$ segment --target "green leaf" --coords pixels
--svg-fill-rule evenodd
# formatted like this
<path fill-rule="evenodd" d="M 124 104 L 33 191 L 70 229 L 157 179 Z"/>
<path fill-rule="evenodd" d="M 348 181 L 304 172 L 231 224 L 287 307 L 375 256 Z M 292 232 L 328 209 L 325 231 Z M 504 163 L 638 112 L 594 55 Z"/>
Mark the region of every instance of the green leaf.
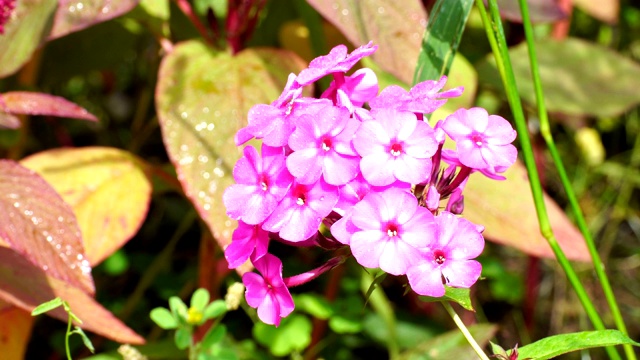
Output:
<path fill-rule="evenodd" d="M 150 313 L 150 318 L 161 328 L 166 330 L 169 329 L 174 329 L 178 327 L 178 322 L 172 313 L 168 309 L 159 307 L 153 309 Z"/>
<path fill-rule="evenodd" d="M 185 304 L 180 298 L 176 296 L 169 297 L 169 304 L 171 312 L 174 318 L 180 323 L 186 323 L 187 312 L 188 310 Z"/>
<path fill-rule="evenodd" d="M 434 302 L 451 301 L 457 303 L 467 310 L 471 311 L 475 311 L 473 308 L 470 297 L 470 289 L 466 288 L 456 288 L 445 286 L 445 295 L 441 297 L 436 297 L 422 296 L 418 297 L 423 301 L 428 302 Z"/>
<path fill-rule="evenodd" d="M 618 330 L 602 330 L 600 331 L 589 331 L 551 336 L 522 347 L 518 349 L 519 359 L 533 358 L 531 359 L 542 360 L 548 359 L 570 352 L 584 349 L 629 344 L 635 346 L 640 346 L 640 343 L 634 341 L 629 338 Z"/>
<path fill-rule="evenodd" d="M 537 41 L 535 45 L 537 53 L 541 80 L 545 96 L 546 107 L 551 112 L 558 112 L 568 115 L 582 116 L 611 117 L 617 116 L 640 103 L 640 94 L 637 90 L 640 86 L 640 65 L 610 49 L 586 41 L 573 38 L 567 38 L 561 41 L 546 39 Z M 518 92 L 526 102 L 535 106 L 535 95 L 528 61 L 527 45 L 524 43 L 510 49 L 509 53 L 517 81 Z M 480 80 L 502 90 L 501 81 L 492 56 L 478 68 Z"/>
<path fill-rule="evenodd" d="M 307 0 L 311 5 L 326 19 L 337 27 L 351 43 L 357 46 L 366 44 L 370 41 L 379 46 L 378 50 L 371 57 L 384 69 L 406 83 L 411 81 L 420 49 L 420 41 L 424 32 L 427 16 L 421 1 L 415 0 L 405 0 L 401 1 L 389 0 L 339 0 L 335 1 L 317 0 Z"/>
<path fill-rule="evenodd" d="M 233 183 L 232 171 L 241 151 L 235 146 L 234 137 L 237 130 L 246 125 L 248 110 L 255 104 L 272 102 L 281 94 L 289 73 L 298 73 L 306 64 L 294 54 L 288 51 L 263 48 L 258 49 L 248 48 L 233 56 L 227 52 L 219 52 L 198 41 L 189 41 L 177 45 L 161 64 L 156 92 L 156 107 L 165 145 L 170 158 L 175 167 L 184 190 L 222 248 L 229 243 L 236 223 L 228 218 L 222 200 L 223 191 Z"/>
<path fill-rule="evenodd" d="M 363 328 L 362 319 L 360 318 L 353 318 L 336 315 L 330 318 L 328 323 L 330 328 L 335 332 L 339 334 L 353 334 L 361 332 Z"/>
<path fill-rule="evenodd" d="M 52 186 L 73 209 L 82 233 L 82 240 L 87 257 L 91 265 L 96 265 L 120 248 L 135 235 L 146 218 L 151 198 L 151 185 L 146 173 L 147 165 L 133 154 L 119 149 L 104 147 L 84 147 L 80 148 L 54 149 L 38 153 L 22 160 L 21 164 L 37 172 Z"/>
<path fill-rule="evenodd" d="M 90 353 L 95 353 L 95 349 L 91 341 L 87 336 L 83 330 L 79 327 L 76 326 L 72 333 L 78 334 L 81 338 L 86 348 L 87 348 L 92 352 Z"/>
<path fill-rule="evenodd" d="M 208 351 L 213 346 L 221 342 L 226 334 L 226 327 L 222 324 L 218 324 L 207 332 L 201 341 L 201 345 L 204 351 Z"/>
<path fill-rule="evenodd" d="M 182 350 L 188 348 L 191 343 L 191 340 L 192 334 L 189 328 L 178 328 L 175 333 L 174 339 L 177 348 Z"/>
<path fill-rule="evenodd" d="M 406 351 L 401 354 L 398 360 L 439 360 L 462 359 L 476 359 L 477 355 L 463 335 L 460 331 L 456 329 L 422 342 Z M 468 327 L 468 329 L 473 337 L 482 348 L 494 336 L 497 330 L 497 326 L 490 324 L 476 324 Z"/>
<path fill-rule="evenodd" d="M 22 1 L 16 1 L 16 7 L 11 17 L 5 26 L 5 32 L 0 38 L 0 74 L 0 78 L 13 74 L 29 60 L 35 50 L 44 40 L 49 31 L 51 25 L 50 21 L 56 8 L 57 1 L 53 0 L 24 0 Z"/>
<path fill-rule="evenodd" d="M 319 295 L 310 293 L 307 293 L 294 296 L 294 302 L 296 305 L 296 310 L 305 312 L 319 319 L 326 320 L 333 314 L 333 310 L 330 303 L 327 300 L 327 299 Z"/>
<path fill-rule="evenodd" d="M 61 298 L 58 297 L 54 299 L 41 304 L 36 307 L 31 313 L 32 316 L 36 316 L 45 313 L 58 307 L 62 305 L 63 302 Z"/>
<path fill-rule="evenodd" d="M 306 316 L 298 315 L 291 315 L 283 320 L 278 328 L 259 322 L 254 325 L 253 332 L 254 338 L 261 344 L 269 348 L 270 352 L 276 356 L 285 356 L 297 351 L 298 352 L 302 351 L 310 344 L 311 340 L 312 323 Z"/>
<path fill-rule="evenodd" d="M 438 0 L 430 13 L 430 17 L 422 43 L 422 47 L 419 55 L 418 62 L 413 78 L 413 84 L 427 80 L 439 79 L 443 75 L 447 74 L 452 63 L 466 25 L 474 0 L 462 0 L 456 1 L 442 0 Z"/>
<path fill-rule="evenodd" d="M 211 303 L 204 309 L 203 316 L 204 320 L 206 320 L 218 317 L 223 314 L 227 312 L 227 306 L 225 301 L 220 299 Z"/>
<path fill-rule="evenodd" d="M 381 272 L 373 278 L 373 280 L 368 287 L 366 292 L 365 295 L 365 300 L 366 298 L 365 305 L 371 297 L 371 296 L 374 291 L 383 280 L 387 278 L 387 273 L 385 272 Z"/>
<path fill-rule="evenodd" d="M 192 308 L 194 308 L 201 312 L 205 310 L 205 308 L 209 302 L 210 296 L 208 290 L 207 290 L 203 288 L 199 288 L 192 295 L 190 304 Z"/>

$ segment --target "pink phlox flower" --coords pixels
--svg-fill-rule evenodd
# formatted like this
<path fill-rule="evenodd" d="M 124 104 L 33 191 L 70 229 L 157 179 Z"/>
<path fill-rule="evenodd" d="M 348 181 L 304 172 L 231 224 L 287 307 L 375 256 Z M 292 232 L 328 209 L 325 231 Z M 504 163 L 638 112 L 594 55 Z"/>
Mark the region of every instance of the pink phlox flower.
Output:
<path fill-rule="evenodd" d="M 451 213 L 445 211 L 435 217 L 435 227 L 428 232 L 424 232 L 423 236 L 428 237 L 428 246 L 422 250 L 421 260 L 415 263 L 408 269 L 407 274 L 410 285 L 415 292 L 421 295 L 436 297 L 444 296 L 445 290 L 443 282 L 450 286 L 464 288 L 468 288 L 476 282 L 481 272 L 481 264 L 473 259 L 480 255 L 484 247 L 484 240 L 481 234 L 481 229 L 466 219 L 458 217 Z"/>
<path fill-rule="evenodd" d="M 312 236 L 317 232 L 322 219 L 329 214 L 336 203 L 338 199 L 338 187 L 327 184 L 322 178 L 315 183 L 307 185 L 301 184 L 295 181 L 287 193 L 270 216 L 263 224 L 263 229 L 272 232 L 278 232 L 281 238 L 288 241 L 297 242 L 305 240 Z"/>
<path fill-rule="evenodd" d="M 439 81 L 428 80 L 417 84 L 408 92 L 399 86 L 393 85 L 386 88 L 374 99 L 369 102 L 371 109 L 388 108 L 394 108 L 400 110 L 413 112 L 419 114 L 427 114 L 433 112 L 445 103 L 447 98 L 457 97 L 461 95 L 463 91 L 463 87 L 459 87 L 441 92 L 439 92 L 445 85 L 447 78 L 446 76 L 442 76 Z"/>
<path fill-rule="evenodd" d="M 459 160 L 459 156 L 457 150 L 447 149 L 442 149 L 442 160 L 453 167 L 461 167 L 466 166 Z M 500 166 L 496 166 L 492 171 L 489 169 L 472 169 L 472 173 L 475 172 L 479 172 L 491 179 L 501 181 L 506 179 L 506 177 L 499 174 L 506 171 L 509 167 Z"/>
<path fill-rule="evenodd" d="M 234 178 L 237 183 L 227 188 L 223 195 L 223 202 L 226 207 L 228 216 L 234 219 L 243 221 L 248 224 L 253 225 L 263 222 L 273 211 L 286 193 L 293 180 L 286 168 L 284 149 L 271 147 L 263 145 L 261 158 L 256 149 L 251 146 L 244 147 L 244 156 L 236 164 L 233 171 Z"/>
<path fill-rule="evenodd" d="M 278 107 L 282 107 L 287 106 L 291 104 L 301 97 L 302 91 L 302 87 L 295 81 L 297 76 L 294 73 L 289 74 L 287 83 L 283 91 L 277 100 L 274 101 L 271 105 Z"/>
<path fill-rule="evenodd" d="M 375 121 L 363 121 L 353 140 L 354 147 L 362 157 L 360 168 L 364 178 L 374 186 L 383 186 L 388 185 L 398 180 L 413 184 L 418 184 L 428 181 L 432 166 L 431 158 L 438 148 L 433 129 L 425 121 L 418 121 L 413 113 L 389 109 L 381 109 L 372 113 Z"/>
<path fill-rule="evenodd" d="M 245 273 L 242 278 L 244 284 L 246 288 L 245 297 L 248 305 L 257 309 L 258 316 L 264 323 L 277 326 L 280 324 L 281 319 L 289 315 L 293 310 L 295 306 L 291 295 L 283 280 L 282 269 L 282 262 L 275 256 L 271 254 L 267 254 L 262 257 L 253 261 L 254 266 L 262 275 L 252 272 Z"/>
<path fill-rule="evenodd" d="M 374 53 L 377 49 L 377 46 L 370 42 L 356 49 L 350 54 L 347 53 L 347 47 L 341 44 L 333 48 L 330 53 L 312 60 L 307 69 L 301 71 L 295 80 L 302 86 L 308 85 L 323 77 L 332 73 L 346 72 L 352 68 L 359 60 Z"/>
<path fill-rule="evenodd" d="M 456 143 L 457 157 L 462 164 L 470 168 L 491 174 L 495 174 L 504 171 L 514 163 L 517 157 L 517 150 L 511 143 L 516 137 L 516 132 L 506 119 L 496 115 L 489 115 L 485 109 L 476 107 L 468 110 L 464 109 L 459 109 L 444 120 L 441 127 Z M 451 151 L 443 152 L 443 159 L 451 159 Z"/>
<path fill-rule="evenodd" d="M 16 0 L 0 0 L 0 34 L 4 34 L 5 30 L 5 26 L 10 19 L 16 5 Z"/>
<path fill-rule="evenodd" d="M 269 241 L 269 236 L 268 232 L 262 229 L 260 224 L 256 225 L 250 225 L 239 220 L 238 226 L 234 231 L 232 237 L 232 242 L 225 248 L 224 253 L 226 259 L 229 264 L 229 268 L 233 269 L 243 264 L 253 255 L 253 259 L 258 259 L 262 257 L 267 253 Z"/>
<path fill-rule="evenodd" d="M 319 109 L 317 113 L 303 115 L 298 120 L 297 127 L 289 139 L 289 147 L 294 151 L 287 158 L 286 163 L 289 170 L 299 183 L 304 184 L 316 183 L 322 176 L 326 182 L 332 185 L 342 185 L 350 181 L 358 174 L 360 158 L 353 147 L 351 141 L 360 124 L 357 120 L 351 118 L 349 112 L 346 108 L 329 105 Z"/>
<path fill-rule="evenodd" d="M 321 98 L 328 98 L 332 100 L 337 104 L 338 94 L 347 99 L 353 107 L 361 107 L 364 103 L 369 101 L 375 97 L 378 93 L 379 87 L 377 78 L 375 74 L 371 69 L 364 68 L 356 71 L 350 76 L 345 76 L 343 81 L 340 82 L 336 80 L 332 81 L 328 89 L 322 94 Z M 345 103 L 343 106 L 348 107 Z"/>
<path fill-rule="evenodd" d="M 240 145 L 243 141 L 247 141 L 254 137 L 258 139 L 262 139 L 264 144 L 275 147 L 283 146 L 287 145 L 289 137 L 296 127 L 296 121 L 302 114 L 316 112 L 317 109 L 331 104 L 331 100 L 326 99 L 298 98 L 280 106 L 261 104 L 257 104 L 250 109 L 248 115 L 248 125 L 236 134 L 236 145 Z"/>
<path fill-rule="evenodd" d="M 426 234 L 433 230 L 433 215 L 426 209 L 419 206 L 416 197 L 400 189 L 391 188 L 381 192 L 371 192 L 361 201 L 354 206 L 351 214 L 350 223 L 346 227 L 347 231 L 351 232 L 349 240 L 339 236 L 349 243 L 352 253 L 359 264 L 371 268 L 379 268 L 388 273 L 395 275 L 404 275 L 410 266 L 421 259 L 421 252 L 417 249 L 427 247 L 427 239 Z"/>

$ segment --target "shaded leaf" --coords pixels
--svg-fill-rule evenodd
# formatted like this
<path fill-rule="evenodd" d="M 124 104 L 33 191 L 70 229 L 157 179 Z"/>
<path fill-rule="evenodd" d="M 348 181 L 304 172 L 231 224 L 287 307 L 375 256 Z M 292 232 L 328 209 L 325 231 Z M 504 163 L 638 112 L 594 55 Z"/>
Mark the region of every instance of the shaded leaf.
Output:
<path fill-rule="evenodd" d="M 80 231 L 73 211 L 47 182 L 34 172 L 12 161 L 0 159 L 0 237 L 13 249 L 37 267 L 45 270 L 50 275 L 90 294 L 95 291 L 89 263 L 85 256 Z M 50 300 L 53 296 L 38 303 Z"/>
<path fill-rule="evenodd" d="M 202 340 L 200 344 L 205 351 L 211 348 L 212 346 L 221 342 L 226 334 L 226 327 L 222 324 L 218 324 L 209 330 L 205 335 Z"/>
<path fill-rule="evenodd" d="M 83 343 L 87 349 L 89 349 L 91 353 L 95 353 L 95 349 L 91 341 L 85 333 L 80 327 L 76 326 L 72 333 L 78 334 L 81 338 Z"/>
<path fill-rule="evenodd" d="M 26 311 L 14 306 L 3 306 L 0 310 L 0 349 L 2 349 L 2 360 L 23 360 L 25 355 L 31 334 L 31 330 L 33 326 L 34 318 Z M 6 304 L 0 300 L 0 303 Z"/>
<path fill-rule="evenodd" d="M 478 357 L 460 331 L 456 329 L 435 337 L 423 342 L 401 354 L 399 359 L 404 360 L 425 360 L 474 359 Z M 475 324 L 468 327 L 468 330 L 481 347 L 487 344 L 495 334 L 498 328 L 496 325 L 488 324 Z"/>
<path fill-rule="evenodd" d="M 156 92 L 156 106 L 164 140 L 168 154 L 175 167 L 184 190 L 222 248 L 229 243 L 236 222 L 228 219 L 222 200 L 223 191 L 233 183 L 232 170 L 240 155 L 240 151 L 233 141 L 236 131 L 247 124 L 246 115 L 251 106 L 260 103 L 271 103 L 280 95 L 290 72 L 299 72 L 305 64 L 291 52 L 272 49 L 247 49 L 234 56 L 224 52 L 217 52 L 198 41 L 190 41 L 178 45 L 162 62 Z"/>
<path fill-rule="evenodd" d="M 294 302 L 296 305 L 296 311 L 302 311 L 307 313 L 311 315 L 316 318 L 324 320 L 328 319 L 334 312 L 331 305 L 328 300 L 324 297 L 317 294 L 309 293 L 294 295 Z"/>
<path fill-rule="evenodd" d="M 56 0 L 21 0 L 16 2 L 16 7 L 12 14 L 10 19 L 5 25 L 5 32 L 0 38 L 0 78 L 13 74 L 29 60 L 36 49 L 45 38 L 50 26 L 50 21 L 55 10 Z"/>
<path fill-rule="evenodd" d="M 473 0 L 454 1 L 438 0 L 434 6 L 430 14 L 430 18 L 422 43 L 417 65 L 413 77 L 414 84 L 427 80 L 437 80 L 443 75 L 448 74 L 461 39 L 473 4 Z"/>
<path fill-rule="evenodd" d="M 29 312 L 35 309 L 38 305 L 54 298 L 59 297 L 67 302 L 71 310 L 82 322 L 82 328 L 101 335 L 118 342 L 136 344 L 144 343 L 144 339 L 138 335 L 116 318 L 82 289 L 52 276 L 51 273 L 33 265 L 22 256 L 11 249 L 0 247 L 0 298 Z M 68 314 L 61 306 L 48 312 L 47 315 L 54 317 L 65 322 L 68 320 Z"/>
<path fill-rule="evenodd" d="M 541 79 L 544 91 L 547 109 L 552 112 L 559 112 L 571 115 L 586 115 L 600 117 L 614 117 L 640 103 L 640 94 L 637 90 L 640 86 L 640 65 L 625 57 L 611 50 L 589 42 L 573 38 L 567 38 L 561 41 L 549 39 L 538 41 L 536 45 Z M 509 50 L 518 87 L 519 94 L 530 104 L 535 104 L 535 95 L 530 73 L 527 47 L 524 43 Z M 481 80 L 497 88 L 502 89 L 501 81 L 492 57 L 477 68 Z"/>
<path fill-rule="evenodd" d="M 588 14 L 601 21 L 611 24 L 617 24 L 620 10 L 620 0 L 600 0 L 596 2 L 589 0 L 573 0 L 573 4 Z"/>
<path fill-rule="evenodd" d="M 303 350 L 310 344 L 311 340 L 312 322 L 305 316 L 294 314 L 283 319 L 279 327 L 276 327 L 259 322 L 256 323 L 253 328 L 253 336 L 259 343 L 269 348 L 270 352 L 276 356 L 286 356 L 294 352 L 299 352 Z"/>
<path fill-rule="evenodd" d="M 191 332 L 186 328 L 178 328 L 175 332 L 174 338 L 176 346 L 179 349 L 185 349 L 190 346 L 191 340 Z"/>
<path fill-rule="evenodd" d="M 41 93 L 16 91 L 0 94 L 0 106 L 5 113 L 14 114 L 43 115 L 96 121 L 99 120 L 85 109 L 61 97 Z"/>
<path fill-rule="evenodd" d="M 45 313 L 54 309 L 62 305 L 63 304 L 63 300 L 58 297 L 54 299 L 41 304 L 36 307 L 31 313 L 32 316 L 36 316 Z"/>
<path fill-rule="evenodd" d="M 464 216 L 473 223 L 483 225 L 485 229 L 483 235 L 489 240 L 516 248 L 530 255 L 540 257 L 555 258 L 550 246 L 540 233 L 538 222 L 527 176 L 526 169 L 518 160 L 508 171 L 503 174 L 508 180 L 502 181 L 496 181 L 488 178 L 478 173 L 471 176 L 465 189 L 464 196 L 465 207 Z M 581 235 L 562 210 L 546 193 L 544 197 L 553 231 L 559 244 L 569 259 L 581 261 L 590 261 L 590 256 Z"/>
<path fill-rule="evenodd" d="M 471 311 L 475 311 L 472 304 L 470 297 L 470 289 L 466 288 L 455 288 L 445 285 L 445 294 L 441 297 L 419 296 L 420 300 L 427 302 L 438 302 L 449 301 L 457 303 L 465 309 Z"/>
<path fill-rule="evenodd" d="M 554 22 L 566 19 L 568 15 L 560 6 L 558 1 L 554 0 L 527 0 L 527 2 L 529 13 L 532 23 L 547 23 Z M 521 23 L 522 21 L 521 13 L 518 0 L 497 0 L 498 6 L 502 17 L 511 21 Z"/>
<path fill-rule="evenodd" d="M 639 347 L 640 343 L 634 341 L 629 338 L 618 330 L 603 330 L 599 331 L 588 331 L 550 336 L 542 339 L 518 349 L 520 359 L 530 358 L 538 360 L 543 360 L 552 358 L 566 353 L 583 349 L 629 344 Z"/>
<path fill-rule="evenodd" d="M 39 173 L 62 197 L 73 209 L 83 235 L 83 240 L 87 258 L 91 265 L 95 266 L 122 246 L 135 235 L 146 217 L 151 197 L 151 183 L 145 174 L 146 166 L 142 161 L 128 152 L 114 148 L 98 147 L 55 149 L 38 153 L 22 160 L 23 165 Z"/>
<path fill-rule="evenodd" d="M 80 1 L 76 0 L 59 0 L 54 20 L 53 27 L 49 35 L 49 39 L 53 39 L 58 38 L 72 32 L 78 31 L 101 22 L 103 22 L 122 15 L 133 9 L 137 4 L 138 0 L 84 0 Z"/>
<path fill-rule="evenodd" d="M 390 0 L 365 0 L 361 1 L 347 0 L 326 1 L 322 0 L 307 0 L 313 7 L 330 22 L 334 24 L 347 38 L 356 47 L 366 44 L 370 41 L 379 46 L 373 57 L 382 68 L 407 83 L 411 82 L 419 53 L 421 41 L 427 21 L 427 15 L 421 1 L 415 0 L 396 1 Z"/>

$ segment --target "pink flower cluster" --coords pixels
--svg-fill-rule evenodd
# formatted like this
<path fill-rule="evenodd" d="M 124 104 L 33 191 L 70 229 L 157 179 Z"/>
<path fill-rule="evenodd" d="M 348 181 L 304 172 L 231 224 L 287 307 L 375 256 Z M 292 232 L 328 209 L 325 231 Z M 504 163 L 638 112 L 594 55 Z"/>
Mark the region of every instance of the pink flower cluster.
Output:
<path fill-rule="evenodd" d="M 369 268 L 379 268 L 392 275 L 405 275 L 412 289 L 418 294 L 437 297 L 444 295 L 445 285 L 468 288 L 480 277 L 481 264 L 474 260 L 484 249 L 483 228 L 458 216 L 464 208 L 462 192 L 470 174 L 477 171 L 496 179 L 516 160 L 517 150 L 511 143 L 517 136 L 509 122 L 480 108 L 460 109 L 432 127 L 422 118 L 444 104 L 447 98 L 459 96 L 463 88 L 441 91 L 447 78 L 419 83 L 408 91 L 398 86 L 390 86 L 380 92 L 374 72 L 367 68 L 345 75 L 360 59 L 373 53 L 378 48 L 370 43 L 349 53 L 344 45 L 336 46 L 328 55 L 319 57 L 297 75 L 291 74 L 282 95 L 270 105 L 255 105 L 248 114 L 248 125 L 236 134 L 236 142 L 239 146 L 253 138 L 262 140 L 261 151 L 247 145 L 233 172 L 236 183 L 225 191 L 223 199 L 229 216 L 240 223 L 224 253 L 232 269 L 250 259 L 261 275 L 249 272 L 243 276 L 248 304 L 258 309 L 258 315 L 263 322 L 276 325 L 293 310 L 294 305 L 288 288 L 308 281 L 343 261 L 340 256 L 307 273 L 283 279 L 282 262 L 268 251 L 269 241 L 274 240 L 298 246 L 318 246 L 330 250 L 348 246 L 357 263 Z M 319 99 L 302 96 L 302 88 L 327 75 L 334 77 L 332 83 Z M 456 143 L 456 150 L 442 149 L 447 135 Z M 319 230 L 322 224 L 330 229 L 331 236 L 324 236 Z"/>

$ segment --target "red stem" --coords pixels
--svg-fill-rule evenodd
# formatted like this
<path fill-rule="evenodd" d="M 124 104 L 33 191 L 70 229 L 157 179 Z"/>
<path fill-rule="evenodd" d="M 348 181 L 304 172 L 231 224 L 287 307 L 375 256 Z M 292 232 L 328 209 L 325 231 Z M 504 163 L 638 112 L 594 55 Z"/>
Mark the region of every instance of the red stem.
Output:
<path fill-rule="evenodd" d="M 214 44 L 212 39 L 206 27 L 202 23 L 193 10 L 188 0 L 175 0 L 177 5 L 180 9 L 187 17 L 192 23 L 203 38 L 210 44 Z"/>

